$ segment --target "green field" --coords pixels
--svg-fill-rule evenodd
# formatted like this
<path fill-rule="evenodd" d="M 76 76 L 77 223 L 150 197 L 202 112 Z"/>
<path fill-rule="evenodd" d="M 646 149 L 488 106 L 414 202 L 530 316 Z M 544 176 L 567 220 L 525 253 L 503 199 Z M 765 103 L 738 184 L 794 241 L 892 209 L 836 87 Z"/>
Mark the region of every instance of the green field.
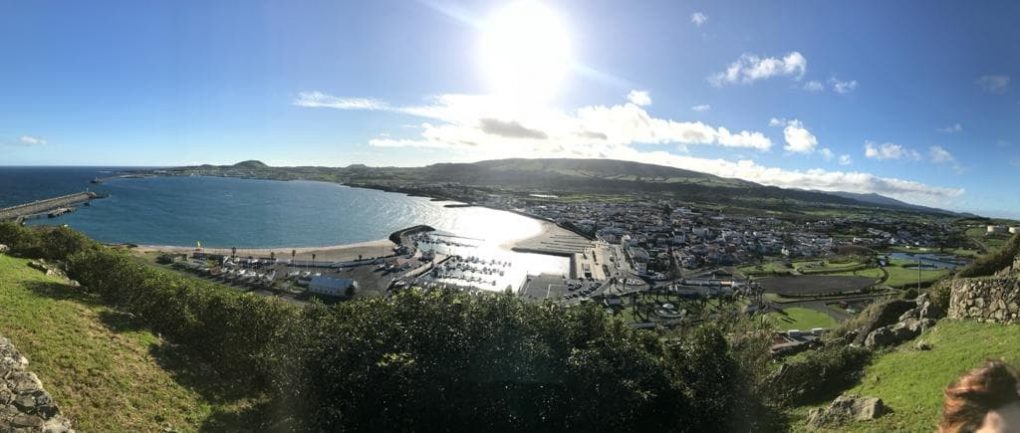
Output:
<path fill-rule="evenodd" d="M 738 267 L 737 270 L 745 275 L 785 274 L 790 273 L 793 269 L 787 266 L 782 262 L 777 261 L 761 263 L 760 265 L 747 265 Z"/>
<path fill-rule="evenodd" d="M 817 260 L 798 262 L 794 262 L 793 264 L 797 271 L 803 274 L 829 274 L 839 272 L 844 272 L 866 268 L 867 264 L 855 259 L 848 259 L 836 258 L 828 260 Z"/>
<path fill-rule="evenodd" d="M 785 308 L 782 313 L 776 312 L 771 312 L 766 315 L 778 329 L 783 330 L 797 329 L 804 331 L 814 328 L 821 328 L 830 329 L 836 326 L 837 322 L 829 315 L 813 309 L 798 307 Z"/>
<path fill-rule="evenodd" d="M 39 376 L 66 416 L 72 420 L 76 429 L 85 432 L 120 432 L 165 431 L 192 432 L 211 428 L 212 419 L 230 419 L 244 404 L 226 399 L 207 397 L 208 383 L 215 383 L 214 379 L 180 367 L 184 361 L 171 355 L 166 343 L 150 332 L 134 328 L 123 315 L 86 297 L 59 278 L 47 276 L 27 266 L 26 260 L 0 255 L 0 334 L 9 338 L 30 361 L 29 368 Z M 181 383 L 196 384 L 192 388 Z"/>
<path fill-rule="evenodd" d="M 926 284 L 937 280 L 947 275 L 951 272 L 945 269 L 931 270 L 921 270 L 920 273 L 916 267 L 905 267 L 913 263 L 909 261 L 893 260 L 890 265 L 884 268 L 889 275 L 885 282 L 887 286 L 900 288 L 903 287 L 909 287 L 918 284 L 918 280 L 922 284 Z"/>
<path fill-rule="evenodd" d="M 856 276 L 872 278 L 877 280 L 882 279 L 885 275 L 880 268 L 875 267 L 863 269 L 850 271 L 834 272 L 825 275 L 842 276 Z"/>
<path fill-rule="evenodd" d="M 919 338 L 933 345 L 931 351 L 921 351 L 914 349 L 914 340 L 878 357 L 868 368 L 862 382 L 848 392 L 863 395 L 880 397 L 893 410 L 875 421 L 861 422 L 823 431 L 840 432 L 932 432 L 940 414 L 943 388 L 963 372 L 979 366 L 987 359 L 1002 359 L 1015 364 L 1020 358 L 1020 326 L 943 321 Z M 801 408 L 796 415 L 802 417 L 806 412 L 806 408 Z M 804 429 L 803 422 L 798 422 L 799 428 Z"/>

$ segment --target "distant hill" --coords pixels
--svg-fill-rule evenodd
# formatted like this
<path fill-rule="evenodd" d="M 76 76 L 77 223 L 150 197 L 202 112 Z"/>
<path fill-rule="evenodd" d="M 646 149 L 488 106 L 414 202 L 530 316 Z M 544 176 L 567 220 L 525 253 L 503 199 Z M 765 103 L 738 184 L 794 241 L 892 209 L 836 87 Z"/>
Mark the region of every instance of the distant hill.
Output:
<path fill-rule="evenodd" d="M 964 213 L 958 213 L 946 210 L 918 205 L 912 204 L 874 193 L 869 193 L 865 194 L 837 191 L 833 192 L 825 192 L 831 195 L 835 195 L 841 197 L 853 199 L 863 203 L 868 203 L 891 208 L 900 208 L 920 211 L 925 212 L 942 213 L 960 216 L 973 216 L 975 215 Z"/>
<path fill-rule="evenodd" d="M 959 215 L 948 211 L 910 204 L 876 194 L 837 193 L 766 186 L 752 182 L 667 166 L 609 159 L 516 158 L 464 163 L 442 163 L 419 167 L 372 167 L 356 164 L 345 167 L 272 167 L 254 159 L 228 166 L 199 166 L 172 168 L 162 173 L 266 178 L 284 180 L 304 179 L 336 182 L 373 188 L 404 190 L 432 184 L 455 184 L 485 188 L 594 194 L 663 194 L 686 200 L 722 204 L 740 202 L 755 205 L 771 202 L 773 206 L 786 206 L 795 202 L 842 206 L 856 206 L 947 215 Z"/>
<path fill-rule="evenodd" d="M 269 168 L 269 166 L 262 162 L 257 160 L 247 160 L 234 164 L 233 167 L 236 168 L 257 169 L 256 170 Z"/>

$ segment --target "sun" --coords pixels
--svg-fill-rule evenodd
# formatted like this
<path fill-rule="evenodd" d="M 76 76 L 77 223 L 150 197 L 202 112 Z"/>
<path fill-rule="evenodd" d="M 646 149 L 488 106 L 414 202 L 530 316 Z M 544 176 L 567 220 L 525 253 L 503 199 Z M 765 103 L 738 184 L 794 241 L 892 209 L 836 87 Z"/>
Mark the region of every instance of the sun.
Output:
<path fill-rule="evenodd" d="M 481 67 L 492 92 L 496 95 L 520 101 L 535 102 L 548 101 L 558 93 L 572 66 L 571 46 L 567 29 L 553 10 L 536 0 L 519 0 L 497 11 L 484 23 L 480 47 Z"/>

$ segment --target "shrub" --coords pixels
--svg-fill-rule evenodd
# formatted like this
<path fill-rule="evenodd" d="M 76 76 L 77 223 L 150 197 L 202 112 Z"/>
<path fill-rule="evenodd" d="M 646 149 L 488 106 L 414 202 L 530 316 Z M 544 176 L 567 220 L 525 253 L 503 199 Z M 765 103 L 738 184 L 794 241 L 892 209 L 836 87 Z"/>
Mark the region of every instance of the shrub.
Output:
<path fill-rule="evenodd" d="M 828 346 L 816 351 L 809 351 L 787 363 L 783 372 L 775 380 L 780 397 L 789 403 L 798 404 L 813 403 L 829 399 L 856 383 L 870 359 L 870 352 L 864 348 L 852 346 Z"/>
<path fill-rule="evenodd" d="M 273 396 L 273 406 L 309 431 L 664 431 L 750 430 L 764 394 L 756 390 L 768 340 L 753 340 L 757 334 L 705 324 L 684 334 L 635 331 L 593 303 L 573 307 L 525 301 L 509 293 L 481 295 L 442 290 L 407 290 L 391 297 L 354 300 L 327 307 L 317 303 L 303 308 L 271 298 L 242 293 L 147 264 L 124 252 L 98 246 L 72 231 L 30 229 L 0 226 L 0 239 L 15 238 L 22 244 L 46 249 L 39 252 L 66 260 L 68 274 L 103 301 L 128 313 L 172 342 L 206 360 L 224 379 Z M 727 333 L 740 335 L 732 347 Z"/>
<path fill-rule="evenodd" d="M 973 262 L 958 272 L 957 276 L 963 278 L 968 278 L 986 276 L 992 275 L 997 272 L 1005 268 L 1009 267 L 1020 252 L 1020 234 L 1016 234 L 1004 245 L 999 249 L 988 253 L 978 258 Z"/>
<path fill-rule="evenodd" d="M 929 292 L 929 299 L 931 303 L 944 313 L 948 312 L 949 308 L 952 285 L 952 280 L 942 280 L 932 286 Z"/>

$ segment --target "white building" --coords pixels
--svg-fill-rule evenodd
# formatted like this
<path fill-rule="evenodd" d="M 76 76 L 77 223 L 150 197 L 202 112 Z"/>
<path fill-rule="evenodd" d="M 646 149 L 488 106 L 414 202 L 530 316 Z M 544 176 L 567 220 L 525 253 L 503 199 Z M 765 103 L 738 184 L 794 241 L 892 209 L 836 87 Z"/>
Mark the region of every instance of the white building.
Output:
<path fill-rule="evenodd" d="M 997 234 L 1006 233 L 1007 231 L 1007 227 L 1002 225 L 988 225 L 987 228 L 987 234 Z"/>
<path fill-rule="evenodd" d="M 357 284 L 354 280 L 346 278 L 337 278 L 325 276 L 314 276 L 309 283 L 308 290 L 312 293 L 322 295 L 338 297 L 345 297 L 349 295 L 347 291 L 357 289 Z"/>

